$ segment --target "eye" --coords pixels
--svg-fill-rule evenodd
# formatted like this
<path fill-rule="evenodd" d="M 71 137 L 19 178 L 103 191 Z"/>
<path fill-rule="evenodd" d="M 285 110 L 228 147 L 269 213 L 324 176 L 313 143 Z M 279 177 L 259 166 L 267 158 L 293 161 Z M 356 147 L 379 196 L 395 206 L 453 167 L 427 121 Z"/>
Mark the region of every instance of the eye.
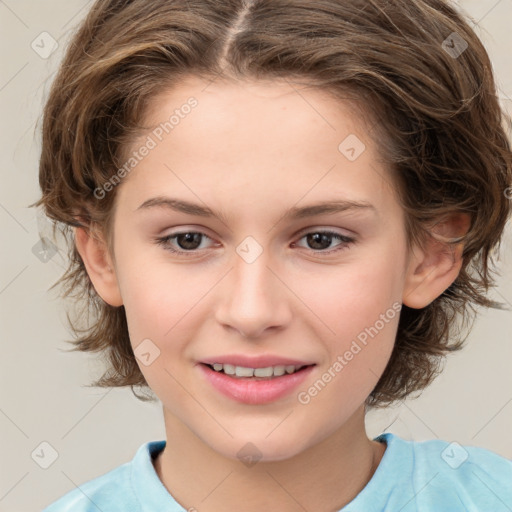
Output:
<path fill-rule="evenodd" d="M 308 232 L 302 235 L 300 240 L 305 239 L 313 252 L 328 255 L 347 248 L 351 244 L 355 242 L 354 238 L 348 237 L 339 233 L 327 230 L 320 230 Z M 209 236 L 201 232 L 191 231 L 182 232 L 171 234 L 156 239 L 156 243 L 163 246 L 168 251 L 175 254 L 181 254 L 185 256 L 191 256 L 195 253 L 199 252 L 198 249 L 206 249 L 200 245 L 205 239 L 212 240 Z M 340 242 L 336 249 L 327 250 L 331 245 L 333 240 L 337 240 Z"/>
<path fill-rule="evenodd" d="M 156 242 L 160 245 L 164 246 L 166 249 L 173 253 L 179 253 L 184 254 L 194 252 L 201 244 L 201 239 L 206 238 L 212 240 L 206 234 L 199 232 L 187 231 L 164 236 L 166 237 L 157 238 Z M 171 246 L 171 241 L 176 239 L 179 248 L 177 250 Z"/>
<path fill-rule="evenodd" d="M 315 253 L 330 255 L 331 254 L 347 248 L 351 243 L 355 242 L 355 239 L 336 232 L 325 230 L 321 230 L 317 231 L 312 231 L 305 234 L 300 239 L 306 239 L 307 244 L 312 248 Z M 327 250 L 322 250 L 330 246 L 333 239 L 338 240 L 341 242 L 335 249 Z"/>

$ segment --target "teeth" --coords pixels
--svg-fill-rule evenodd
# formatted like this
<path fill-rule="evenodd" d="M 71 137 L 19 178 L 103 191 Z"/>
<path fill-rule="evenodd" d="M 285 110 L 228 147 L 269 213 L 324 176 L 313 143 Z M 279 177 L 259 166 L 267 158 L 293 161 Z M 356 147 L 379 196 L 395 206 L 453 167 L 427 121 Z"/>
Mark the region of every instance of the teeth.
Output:
<path fill-rule="evenodd" d="M 274 370 L 273 374 L 276 376 L 279 376 L 284 375 L 285 371 L 285 366 L 276 366 L 275 365 Z M 293 370 L 292 371 L 293 373 Z"/>
<path fill-rule="evenodd" d="M 279 365 L 262 368 L 253 368 L 237 366 L 226 364 L 216 363 L 212 365 L 214 370 L 218 372 L 223 371 L 225 374 L 237 377 L 243 377 L 248 378 L 253 377 L 259 377 L 268 378 L 277 376 L 281 376 L 285 374 L 291 374 L 303 367 L 302 366 L 286 365 Z"/>
<path fill-rule="evenodd" d="M 235 373 L 237 377 L 253 377 L 254 373 L 254 369 L 252 368 L 248 368 L 236 366 L 235 369 Z"/>
<path fill-rule="evenodd" d="M 235 373 L 235 366 L 228 364 L 224 364 L 223 367 L 224 373 L 228 374 L 229 375 L 234 375 Z"/>
<path fill-rule="evenodd" d="M 259 377 L 272 377 L 274 374 L 274 369 L 271 367 L 266 367 L 264 368 L 258 368 L 254 370 L 254 376 Z"/>

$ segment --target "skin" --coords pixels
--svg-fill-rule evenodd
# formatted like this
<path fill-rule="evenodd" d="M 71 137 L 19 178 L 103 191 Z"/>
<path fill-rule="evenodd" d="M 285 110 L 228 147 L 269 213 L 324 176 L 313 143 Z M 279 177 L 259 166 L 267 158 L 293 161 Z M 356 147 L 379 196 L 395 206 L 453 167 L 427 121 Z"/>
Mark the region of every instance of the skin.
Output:
<path fill-rule="evenodd" d="M 182 507 L 206 511 L 261 511 L 266 505 L 285 512 L 338 510 L 353 499 L 370 480 L 387 447 L 366 437 L 363 405 L 384 370 L 394 345 L 399 316 L 395 315 L 308 405 L 299 403 L 296 392 L 308 389 L 350 346 L 354 339 L 396 303 L 415 308 L 425 307 L 454 281 L 461 267 L 462 245 L 450 251 L 437 242 L 407 252 L 403 213 L 395 197 L 392 181 L 358 111 L 315 89 L 298 91 L 287 82 L 204 82 L 192 76 L 180 85 L 155 97 L 146 117 L 148 126 L 156 126 L 193 95 L 199 103 L 117 186 L 112 248 L 84 229 L 76 229 L 76 243 L 97 293 L 110 305 L 125 307 L 133 350 L 146 338 L 156 345 L 161 353 L 148 367 L 138 362 L 146 381 L 162 402 L 168 445 L 153 464 L 162 482 Z M 281 355 L 317 363 L 304 385 L 281 399 L 266 405 L 241 404 L 219 394 L 201 376 L 196 364 L 202 358 L 231 353 Z M 338 198 L 368 201 L 376 211 L 348 211 L 293 220 L 282 219 L 286 209 Z M 138 208 L 144 201 L 159 195 L 200 203 L 224 214 L 227 222 L 174 211 L 164 207 Z M 179 232 L 200 232 L 207 235 L 197 242 L 192 256 L 173 254 L 154 239 Z M 367 147 L 355 161 L 349 161 L 337 148 L 349 134 L 355 134 Z M 248 235 L 254 238 L 264 251 L 249 265 L 235 250 Z M 333 237 L 315 246 L 305 235 L 327 229 L 356 240 L 334 253 L 344 243 Z M 459 216 L 438 225 L 443 234 L 456 236 L 468 226 L 469 219 Z M 262 458 L 249 468 L 238 459 L 237 452 L 249 442 L 256 446 Z M 178 236 L 166 245 L 183 251 L 192 245 Z M 147 138 L 147 133 L 126 150 L 133 151 Z"/>

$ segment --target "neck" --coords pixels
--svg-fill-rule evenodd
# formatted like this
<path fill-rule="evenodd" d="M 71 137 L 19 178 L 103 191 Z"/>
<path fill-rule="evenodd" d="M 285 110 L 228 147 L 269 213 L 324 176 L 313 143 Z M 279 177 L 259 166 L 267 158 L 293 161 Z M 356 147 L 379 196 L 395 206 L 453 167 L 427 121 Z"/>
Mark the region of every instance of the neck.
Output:
<path fill-rule="evenodd" d="M 354 499 L 370 480 L 378 466 L 386 448 L 385 444 L 372 441 L 367 437 L 364 426 L 364 410 L 362 406 L 341 428 L 319 443 L 288 459 L 276 461 L 259 461 L 254 465 L 246 466 L 237 459 L 227 458 L 213 450 L 176 418 L 164 409 L 167 439 L 166 446 L 154 462 L 156 471 L 163 484 L 176 500 L 186 509 L 210 512 L 221 510 L 228 512 L 242 510 L 249 512 L 258 512 L 272 504 L 272 508 L 285 512 L 302 512 L 306 510 L 338 510 Z"/>

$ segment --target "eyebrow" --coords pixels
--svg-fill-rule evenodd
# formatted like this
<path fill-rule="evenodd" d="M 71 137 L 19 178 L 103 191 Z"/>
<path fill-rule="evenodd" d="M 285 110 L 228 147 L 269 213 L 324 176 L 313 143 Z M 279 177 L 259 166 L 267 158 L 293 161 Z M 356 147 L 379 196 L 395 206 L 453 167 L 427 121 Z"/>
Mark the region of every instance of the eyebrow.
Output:
<path fill-rule="evenodd" d="M 368 211 L 377 214 L 377 209 L 372 204 L 365 201 L 345 200 L 332 200 L 301 207 L 292 207 L 286 211 L 280 220 L 294 220 L 306 218 L 324 214 L 332 214 L 349 211 Z M 136 210 L 145 210 L 153 208 L 164 208 L 192 215 L 215 218 L 227 225 L 227 220 L 224 214 L 214 211 L 208 207 L 187 201 L 163 196 L 158 196 L 144 201 Z"/>

